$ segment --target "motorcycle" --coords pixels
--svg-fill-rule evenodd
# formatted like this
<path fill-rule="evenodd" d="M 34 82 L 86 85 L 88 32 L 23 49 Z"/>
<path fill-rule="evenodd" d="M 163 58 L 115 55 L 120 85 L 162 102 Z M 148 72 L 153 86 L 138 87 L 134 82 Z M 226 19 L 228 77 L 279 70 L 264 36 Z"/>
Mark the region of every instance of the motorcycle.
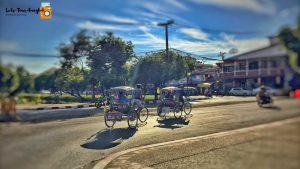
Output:
<path fill-rule="evenodd" d="M 108 98 L 103 98 L 99 99 L 99 100 L 95 102 L 95 107 L 97 108 L 101 108 L 103 106 L 111 104 L 110 103 L 110 99 Z"/>
<path fill-rule="evenodd" d="M 271 96 L 266 96 L 262 97 L 257 97 L 257 103 L 259 107 L 263 107 L 264 105 L 268 105 L 272 106 L 274 102 Z"/>

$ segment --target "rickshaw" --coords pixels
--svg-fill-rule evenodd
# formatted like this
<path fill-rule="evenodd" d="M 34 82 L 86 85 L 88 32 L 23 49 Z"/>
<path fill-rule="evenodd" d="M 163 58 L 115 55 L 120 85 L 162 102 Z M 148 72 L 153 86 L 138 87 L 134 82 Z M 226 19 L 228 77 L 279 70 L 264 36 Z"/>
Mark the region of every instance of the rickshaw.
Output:
<path fill-rule="evenodd" d="M 142 122 L 144 122 L 147 120 L 149 113 L 147 108 L 145 107 L 141 109 L 140 110 L 136 109 L 135 105 L 131 105 L 130 102 L 126 103 L 121 103 L 117 102 L 116 98 L 119 92 L 121 91 L 125 93 L 126 95 L 130 95 L 133 88 L 125 87 L 122 86 L 120 87 L 111 88 L 108 93 L 109 93 L 110 97 L 110 105 L 108 105 L 108 109 L 106 110 L 105 111 L 104 119 L 107 127 L 113 127 L 114 125 L 117 121 L 122 121 L 126 116 L 127 118 L 127 122 L 129 127 L 132 128 L 136 128 L 139 120 Z"/>
<path fill-rule="evenodd" d="M 182 116 L 182 112 L 183 112 L 187 115 L 189 115 L 191 112 L 192 108 L 191 104 L 188 100 L 188 97 L 185 93 L 183 89 L 176 87 L 166 87 L 161 89 L 161 93 L 160 98 L 161 96 L 161 101 L 158 107 L 157 108 L 157 112 L 158 116 L 162 118 L 166 118 L 166 114 L 173 112 L 175 118 L 179 118 Z M 185 99 L 183 98 L 185 95 Z"/>

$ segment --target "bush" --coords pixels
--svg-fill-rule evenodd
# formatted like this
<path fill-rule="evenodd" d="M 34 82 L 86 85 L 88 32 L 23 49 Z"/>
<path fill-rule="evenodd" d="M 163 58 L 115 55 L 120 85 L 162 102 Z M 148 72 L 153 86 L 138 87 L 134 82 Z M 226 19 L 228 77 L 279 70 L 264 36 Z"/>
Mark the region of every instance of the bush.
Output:
<path fill-rule="evenodd" d="M 47 104 L 61 104 L 65 103 L 84 102 L 92 102 L 92 96 L 90 95 L 83 95 L 84 100 L 78 97 L 72 96 L 68 94 L 59 95 L 43 94 L 42 94 L 23 93 L 22 93 L 18 95 L 17 100 L 17 104 L 42 104 L 40 103 Z M 154 100 L 154 95 L 146 95 L 145 100 Z M 96 95 L 96 100 L 99 100 L 101 97 L 101 95 Z M 131 94 L 127 97 L 130 99 L 131 98 Z"/>

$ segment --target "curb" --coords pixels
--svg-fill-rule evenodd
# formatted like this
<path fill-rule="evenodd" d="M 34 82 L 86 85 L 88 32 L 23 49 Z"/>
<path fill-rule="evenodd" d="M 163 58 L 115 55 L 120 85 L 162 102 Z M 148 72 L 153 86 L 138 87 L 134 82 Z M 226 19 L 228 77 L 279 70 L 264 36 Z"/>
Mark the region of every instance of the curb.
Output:
<path fill-rule="evenodd" d="M 103 169 L 111 162 L 117 158 L 128 153 L 145 149 L 149 148 L 165 146 L 165 145 L 174 144 L 185 142 L 186 143 L 203 139 L 215 138 L 225 136 L 236 134 L 239 134 L 253 131 L 258 129 L 262 129 L 279 126 L 282 125 L 295 122 L 300 121 L 300 117 L 295 117 L 297 118 L 293 118 L 272 122 L 243 128 L 237 129 L 221 132 L 200 136 L 193 137 L 177 140 L 166 142 L 154 144 L 138 147 L 133 148 L 125 150 L 109 155 L 103 159 L 98 162 L 93 168 L 94 169 Z"/>
<path fill-rule="evenodd" d="M 18 109 L 21 110 L 46 110 L 61 109 L 73 109 L 82 108 L 95 107 L 95 105 L 93 104 L 80 104 L 82 105 L 70 106 L 60 106 L 48 107 L 44 107 L 30 108 Z"/>

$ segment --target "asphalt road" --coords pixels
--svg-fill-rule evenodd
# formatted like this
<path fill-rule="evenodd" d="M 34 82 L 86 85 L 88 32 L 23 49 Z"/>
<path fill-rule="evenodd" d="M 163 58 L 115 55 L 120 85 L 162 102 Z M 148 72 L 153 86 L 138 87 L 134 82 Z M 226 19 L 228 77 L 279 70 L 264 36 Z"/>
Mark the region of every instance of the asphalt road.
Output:
<path fill-rule="evenodd" d="M 147 124 L 141 124 L 137 131 L 127 129 L 125 121 L 116 124 L 114 129 L 106 129 L 102 116 L 81 118 L 40 123 L 1 123 L 1 134 L 0 151 L 1 155 L 0 168 L 31 168 L 74 168 L 87 167 L 91 161 L 97 160 L 111 153 L 130 148 L 145 145 L 196 136 L 203 135 L 261 124 L 274 121 L 300 116 L 299 100 L 285 99 L 287 100 L 277 100 L 274 108 L 260 108 L 254 103 L 240 104 L 193 109 L 192 116 L 182 119 L 170 119 L 162 121 L 155 116 L 150 117 Z"/>
<path fill-rule="evenodd" d="M 238 129 L 185 139 L 174 142 L 166 142 L 162 145 L 153 144 L 145 147 L 140 147 L 137 149 L 125 151 L 128 152 L 116 158 L 111 158 L 112 156 L 116 157 L 116 155 L 109 156 L 107 162 L 101 161 L 96 168 L 101 168 L 99 164 L 109 163 L 105 168 L 110 169 L 114 168 L 125 169 L 132 168 L 136 169 L 145 168 L 152 169 L 154 168 L 159 169 L 172 168 L 176 169 L 197 168 L 232 169 L 250 169 L 254 168 L 273 169 L 300 169 L 300 137 L 299 133 L 300 125 L 300 117 L 253 126 L 240 129 Z"/>

